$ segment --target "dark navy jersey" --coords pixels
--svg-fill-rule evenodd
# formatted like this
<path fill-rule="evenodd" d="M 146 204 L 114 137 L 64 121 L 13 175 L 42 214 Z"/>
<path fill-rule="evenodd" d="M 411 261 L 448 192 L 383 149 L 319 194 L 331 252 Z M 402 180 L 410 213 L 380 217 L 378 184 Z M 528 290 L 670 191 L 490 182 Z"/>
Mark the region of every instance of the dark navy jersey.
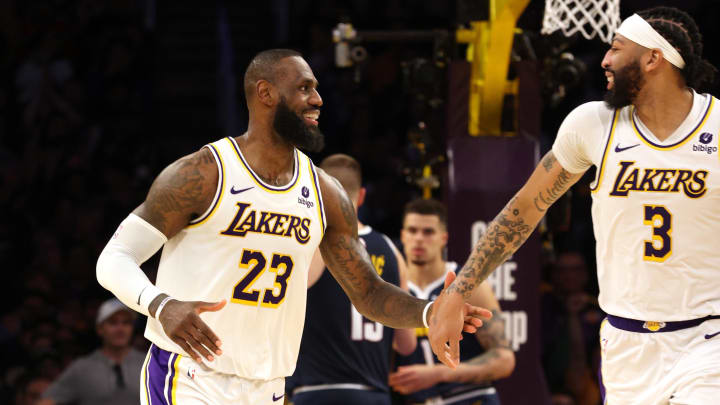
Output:
<path fill-rule="evenodd" d="M 288 391 L 300 386 L 331 384 L 362 384 L 383 391 L 390 391 L 387 384 L 390 358 L 392 351 L 393 329 L 363 317 L 354 307 L 340 286 L 326 268 L 316 283 L 308 289 L 307 308 L 303 334 L 295 373 L 287 381 Z M 398 262 L 390 239 L 368 227 L 359 230 L 359 236 L 366 247 L 376 270 L 383 280 L 399 286 Z"/>
<path fill-rule="evenodd" d="M 397 355 L 396 360 L 397 366 L 420 364 L 437 364 L 441 363 L 434 354 L 430 345 L 426 328 L 416 328 L 417 346 L 414 352 L 407 356 Z M 412 402 L 423 402 L 432 397 L 453 395 L 479 388 L 491 386 L 490 384 L 482 385 L 454 383 L 441 383 L 429 388 L 405 396 Z M 415 297 L 428 300 L 435 300 L 443 289 L 445 277 L 444 275 L 422 289 L 412 282 L 408 282 L 410 293 Z M 486 350 L 478 342 L 475 335 L 463 332 L 463 338 L 460 342 L 461 361 L 466 361 L 481 354 Z M 456 271 L 457 264 L 449 261 L 446 265 L 447 271 Z"/>

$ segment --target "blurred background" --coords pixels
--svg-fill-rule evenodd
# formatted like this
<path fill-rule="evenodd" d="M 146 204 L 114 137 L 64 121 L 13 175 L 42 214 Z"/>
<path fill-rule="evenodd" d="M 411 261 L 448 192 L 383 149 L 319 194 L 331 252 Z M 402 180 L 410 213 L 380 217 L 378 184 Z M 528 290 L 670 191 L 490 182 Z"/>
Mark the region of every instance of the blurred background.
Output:
<path fill-rule="evenodd" d="M 362 221 L 395 238 L 399 232 L 403 204 L 424 192 L 457 207 L 483 212 L 475 216 L 451 210 L 449 257 L 463 262 L 471 242 L 471 232 L 478 232 L 519 186 L 537 159 L 550 149 L 561 120 L 578 104 L 602 98 L 606 82 L 599 65 L 608 45 L 597 39 L 539 35 L 545 2 L 532 0 L 520 16 L 510 59 L 510 78 L 520 78 L 520 92 L 505 103 L 502 131 L 487 142 L 511 142 L 491 156 L 475 153 L 471 170 L 462 164 L 463 136 L 454 134 L 467 126 L 467 47 L 454 42 L 455 30 L 475 20 L 487 19 L 488 1 L 388 0 L 289 0 L 196 2 L 184 0 L 0 0 L 0 207 L 0 252 L 5 288 L 0 308 L 0 404 L 27 404 L 73 360 L 99 346 L 94 320 L 99 303 L 111 296 L 95 282 L 95 260 L 120 221 L 143 200 L 153 178 L 169 163 L 221 137 L 242 135 L 247 125 L 247 112 L 241 92 L 242 74 L 251 57 L 263 49 L 285 47 L 301 50 L 319 80 L 323 106 L 320 127 L 326 137 L 326 149 L 312 157 L 316 161 L 332 153 L 343 152 L 361 161 L 368 197 L 360 213 Z M 563 394 L 571 404 L 598 404 L 592 393 L 581 400 L 564 377 L 568 367 L 583 367 L 592 375 L 597 372 L 596 330 L 603 315 L 596 306 L 595 262 L 588 186 L 594 175 L 590 173 L 552 209 L 537 235 L 526 262 L 514 275 L 524 301 L 502 293 L 499 279 L 494 286 L 504 308 L 526 312 L 529 322 L 511 321 L 508 331 L 517 340 L 514 349 L 534 341 L 531 353 L 537 364 L 519 362 L 515 375 L 532 368 L 532 377 L 545 386 L 542 395 Z M 621 0 L 621 17 L 655 5 L 677 6 L 694 16 L 705 39 L 704 57 L 720 67 L 719 31 L 720 1 Z M 497 194 L 491 186 L 458 203 L 467 182 L 498 181 L 492 167 L 500 160 L 503 166 L 521 168 Z M 351 24 L 356 31 L 375 31 L 351 46 L 351 57 L 339 60 L 332 32 L 341 23 Z M 583 320 L 582 362 L 570 360 L 563 319 L 579 312 Z M 560 297 L 570 292 L 588 297 L 586 306 L 570 309 Z M 145 320 L 138 318 L 134 346 L 146 351 L 148 342 L 141 336 Z M 156 257 L 142 266 L 153 280 Z M 720 94 L 717 81 L 701 91 Z"/>

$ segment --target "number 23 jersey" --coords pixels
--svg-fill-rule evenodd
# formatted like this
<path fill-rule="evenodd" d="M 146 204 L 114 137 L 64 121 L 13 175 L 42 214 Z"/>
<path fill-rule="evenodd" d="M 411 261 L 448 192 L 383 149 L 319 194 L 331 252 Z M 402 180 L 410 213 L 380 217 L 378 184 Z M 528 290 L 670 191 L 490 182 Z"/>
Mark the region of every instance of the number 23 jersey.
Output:
<path fill-rule="evenodd" d="M 591 186 L 593 202 L 592 212 L 596 246 L 600 292 L 599 301 L 603 310 L 614 315 L 646 321 L 675 321 L 697 318 L 712 314 L 720 314 L 720 290 L 717 285 L 720 274 L 720 172 L 720 157 L 718 153 L 718 134 L 720 127 L 720 111 L 717 99 L 693 92 L 693 106 L 687 117 L 674 133 L 661 142 L 641 122 L 632 105 L 613 111 L 600 102 L 587 103 L 575 109 L 562 124 L 553 148 L 554 155 L 565 169 L 574 173 L 582 172 L 592 165 L 597 167 L 596 180 Z"/>
<path fill-rule="evenodd" d="M 312 256 L 324 234 L 325 220 L 317 173 L 311 159 L 295 149 L 294 173 L 291 181 L 285 186 L 275 187 L 266 184 L 251 169 L 234 139 L 225 138 L 205 146 L 210 149 L 218 165 L 219 177 L 215 198 L 207 211 L 165 244 L 160 261 L 156 284 L 161 290 L 180 300 L 213 302 L 225 299 L 228 303 L 220 311 L 201 313 L 201 317 L 222 341 L 222 354 L 210 362 L 204 359 L 205 365 L 219 372 L 236 375 L 249 379 L 268 380 L 292 374 L 297 358 L 305 316 L 307 280 L 307 272 Z M 149 318 L 145 336 L 162 349 L 186 355 L 185 351 L 167 337 L 157 319 Z"/>

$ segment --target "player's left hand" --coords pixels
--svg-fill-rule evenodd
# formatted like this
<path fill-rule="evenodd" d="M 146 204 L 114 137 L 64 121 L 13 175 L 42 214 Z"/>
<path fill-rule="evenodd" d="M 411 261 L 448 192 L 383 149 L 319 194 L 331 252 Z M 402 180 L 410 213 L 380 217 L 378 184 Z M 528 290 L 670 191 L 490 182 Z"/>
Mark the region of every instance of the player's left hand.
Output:
<path fill-rule="evenodd" d="M 459 363 L 459 342 L 462 338 L 462 331 L 473 333 L 482 325 L 482 319 L 488 320 L 493 316 L 489 310 L 467 304 L 460 293 L 446 291 L 455 278 L 455 273 L 448 271 L 445 281 L 444 290 L 431 306 L 428 319 L 429 326 L 428 337 L 433 351 L 439 360 L 451 368 L 456 368 Z"/>
<path fill-rule="evenodd" d="M 416 365 L 402 366 L 398 367 L 397 371 L 390 373 L 388 383 L 394 390 L 405 395 L 413 393 L 433 386 L 443 381 L 443 372 L 448 369 L 441 370 L 441 366 L 436 366 L 421 364 Z"/>

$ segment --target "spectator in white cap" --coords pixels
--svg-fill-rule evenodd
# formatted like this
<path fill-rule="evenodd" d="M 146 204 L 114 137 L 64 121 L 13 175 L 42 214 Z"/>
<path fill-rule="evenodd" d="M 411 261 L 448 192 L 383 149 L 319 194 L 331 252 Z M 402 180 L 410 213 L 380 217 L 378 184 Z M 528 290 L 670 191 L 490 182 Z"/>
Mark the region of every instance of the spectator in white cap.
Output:
<path fill-rule="evenodd" d="M 91 353 L 72 362 L 43 394 L 43 398 L 36 405 L 50 405 L 71 403 L 81 405 L 99 404 L 110 405 L 137 404 L 137 394 L 139 390 L 140 372 L 144 358 L 144 354 L 135 349 L 131 345 L 136 314 L 117 299 L 113 298 L 102 303 L 98 310 L 96 320 L 96 330 L 102 341 L 102 346 Z"/>

